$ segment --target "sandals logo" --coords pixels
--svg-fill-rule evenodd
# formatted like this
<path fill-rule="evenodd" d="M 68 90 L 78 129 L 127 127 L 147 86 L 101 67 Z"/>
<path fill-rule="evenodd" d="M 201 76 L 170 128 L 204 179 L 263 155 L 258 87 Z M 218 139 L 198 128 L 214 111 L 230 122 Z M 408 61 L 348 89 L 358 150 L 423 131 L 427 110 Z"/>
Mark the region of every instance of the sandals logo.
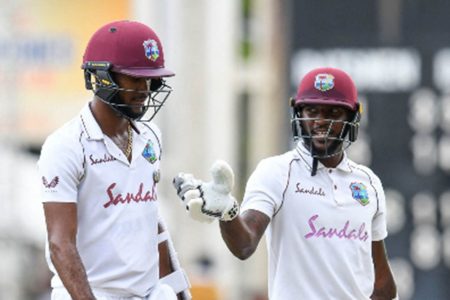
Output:
<path fill-rule="evenodd" d="M 350 240 L 354 240 L 367 241 L 369 238 L 369 234 L 366 229 L 366 225 L 363 221 L 359 226 L 351 226 L 349 219 L 343 225 L 336 227 L 329 227 L 321 226 L 321 220 L 318 220 L 319 216 L 317 213 L 309 218 L 308 222 L 309 228 L 309 232 L 303 236 L 307 239 L 314 238 L 324 238 L 329 239 L 333 238 Z"/>
<path fill-rule="evenodd" d="M 103 204 L 104 208 L 108 208 L 110 205 L 114 205 L 135 203 L 144 202 L 151 202 L 157 200 L 156 189 L 156 183 L 153 184 L 151 190 L 144 190 L 144 183 L 140 183 L 138 190 L 134 192 L 130 192 L 122 193 L 121 189 L 113 190 L 117 185 L 116 183 L 112 183 L 106 190 L 108 197 L 108 201 Z"/>
<path fill-rule="evenodd" d="M 313 186 L 311 187 L 306 187 L 300 186 L 300 183 L 297 183 L 295 193 L 300 193 L 312 195 L 321 196 L 323 197 L 326 196 L 326 195 L 322 188 L 321 187 L 317 188 Z"/>
<path fill-rule="evenodd" d="M 104 157 L 95 157 L 91 154 L 89 157 L 91 165 L 99 164 L 104 163 L 111 162 L 116 160 L 116 158 L 111 155 L 105 153 L 103 156 Z"/>

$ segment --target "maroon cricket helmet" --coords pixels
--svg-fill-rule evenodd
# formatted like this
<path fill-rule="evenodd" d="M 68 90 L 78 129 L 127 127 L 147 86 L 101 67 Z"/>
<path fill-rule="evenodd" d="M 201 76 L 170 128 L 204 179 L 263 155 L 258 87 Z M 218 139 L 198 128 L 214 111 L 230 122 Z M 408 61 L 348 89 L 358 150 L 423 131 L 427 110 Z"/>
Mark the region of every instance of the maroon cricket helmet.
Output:
<path fill-rule="evenodd" d="M 359 108 L 357 90 L 353 81 L 349 75 L 340 69 L 326 67 L 328 68 L 318 68 L 311 71 L 306 74 L 301 81 L 298 87 L 296 96 L 292 99 L 294 108 L 307 104 L 336 105 L 345 107 L 353 111 L 357 111 Z"/>
<path fill-rule="evenodd" d="M 292 115 L 291 122 L 294 141 L 302 140 L 304 145 L 310 152 L 313 159 L 311 174 L 313 177 L 317 171 L 317 160 L 339 155 L 341 153 L 357 140 L 362 109 L 362 107 L 358 100 L 357 90 L 353 81 L 349 75 L 343 71 L 335 68 L 326 67 L 314 69 L 306 74 L 301 81 L 298 87 L 295 97 L 291 98 Z M 323 105 L 338 106 L 346 108 L 351 111 L 348 120 L 335 120 L 303 117 L 301 110 L 304 105 Z M 320 133 L 316 133 L 304 123 L 312 122 L 313 124 L 319 120 L 325 121 L 322 126 L 328 126 L 326 130 L 326 134 Z M 330 143 L 325 149 L 320 149 L 313 143 L 316 139 Z M 340 122 L 342 125 L 341 131 L 337 134 L 333 133 L 332 126 Z"/>
<path fill-rule="evenodd" d="M 139 22 L 124 20 L 112 22 L 103 26 L 94 33 L 88 44 L 83 57 L 83 69 L 94 62 L 109 62 L 111 66 L 111 71 L 134 77 L 145 77 L 149 78 L 166 77 L 175 75 L 173 72 L 165 68 L 163 47 L 158 37 L 154 31 L 146 25 Z"/>

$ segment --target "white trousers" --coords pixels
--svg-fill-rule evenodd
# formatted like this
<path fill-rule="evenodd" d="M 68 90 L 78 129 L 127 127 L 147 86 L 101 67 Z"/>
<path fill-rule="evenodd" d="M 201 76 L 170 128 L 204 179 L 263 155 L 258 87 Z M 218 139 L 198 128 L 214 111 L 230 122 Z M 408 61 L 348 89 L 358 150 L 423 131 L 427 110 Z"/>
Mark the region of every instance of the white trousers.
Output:
<path fill-rule="evenodd" d="M 176 294 L 171 287 L 165 284 L 160 283 L 152 290 L 150 295 L 145 297 L 136 297 L 138 296 L 131 297 L 115 296 L 107 293 L 107 291 L 101 290 L 102 291 L 93 289 L 93 292 L 97 300 L 177 300 Z M 72 299 L 68 292 L 63 288 L 56 288 L 52 290 L 51 300 L 72 300 Z"/>

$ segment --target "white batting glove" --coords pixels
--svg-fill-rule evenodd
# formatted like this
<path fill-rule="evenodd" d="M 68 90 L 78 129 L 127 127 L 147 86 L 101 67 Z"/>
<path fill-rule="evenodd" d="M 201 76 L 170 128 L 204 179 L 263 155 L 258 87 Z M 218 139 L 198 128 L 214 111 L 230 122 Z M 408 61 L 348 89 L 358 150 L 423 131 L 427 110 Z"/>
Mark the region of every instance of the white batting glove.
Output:
<path fill-rule="evenodd" d="M 234 197 L 230 193 L 234 184 L 234 174 L 230 166 L 224 161 L 216 161 L 213 165 L 210 170 L 213 180 L 209 182 L 205 183 L 196 179 L 190 174 L 180 174 L 174 178 L 173 184 L 177 190 L 178 196 L 186 203 L 186 207 L 191 217 L 196 220 L 203 222 L 210 222 L 215 219 L 223 221 L 230 221 L 238 215 L 239 211 L 239 205 Z M 197 185 L 200 182 L 201 184 Z"/>
<path fill-rule="evenodd" d="M 189 191 L 198 189 L 203 183 L 204 182 L 200 180 L 195 178 L 192 174 L 186 173 L 179 173 L 173 180 L 173 184 L 176 190 L 177 190 L 177 194 L 183 202 L 184 200 L 185 202 L 185 193 Z"/>
<path fill-rule="evenodd" d="M 198 221 L 208 223 L 212 222 L 214 218 L 210 216 L 201 213 L 201 208 L 203 205 L 203 200 L 201 197 L 200 187 L 204 182 L 195 178 L 192 174 L 186 173 L 179 173 L 173 180 L 173 184 L 175 188 L 180 199 L 185 203 L 187 211 L 192 218 Z"/>

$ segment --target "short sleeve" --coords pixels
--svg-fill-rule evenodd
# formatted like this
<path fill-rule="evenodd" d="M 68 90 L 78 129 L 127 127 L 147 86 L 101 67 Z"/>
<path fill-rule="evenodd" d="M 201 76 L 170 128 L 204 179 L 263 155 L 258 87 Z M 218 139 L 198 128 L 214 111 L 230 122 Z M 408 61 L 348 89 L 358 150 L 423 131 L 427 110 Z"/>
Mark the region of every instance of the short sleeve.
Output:
<path fill-rule="evenodd" d="M 265 214 L 271 218 L 278 210 L 281 205 L 287 175 L 283 171 L 283 164 L 277 161 L 275 157 L 273 157 L 261 161 L 251 175 L 247 183 L 243 202 L 241 206 L 241 211 L 243 211 L 251 209 L 259 211 Z"/>
<path fill-rule="evenodd" d="M 373 184 L 377 195 L 377 201 L 378 201 L 377 205 L 377 209 L 372 221 L 372 240 L 375 241 L 383 240 L 387 237 L 386 210 L 386 202 L 384 190 L 381 182 L 379 178 L 375 175 L 374 176 Z"/>
<path fill-rule="evenodd" d="M 42 202 L 77 202 L 78 186 L 84 175 L 84 158 L 79 141 L 71 141 L 60 134 L 52 134 L 45 142 L 42 148 L 39 160 L 37 164 L 38 172 L 41 182 L 41 192 Z"/>

